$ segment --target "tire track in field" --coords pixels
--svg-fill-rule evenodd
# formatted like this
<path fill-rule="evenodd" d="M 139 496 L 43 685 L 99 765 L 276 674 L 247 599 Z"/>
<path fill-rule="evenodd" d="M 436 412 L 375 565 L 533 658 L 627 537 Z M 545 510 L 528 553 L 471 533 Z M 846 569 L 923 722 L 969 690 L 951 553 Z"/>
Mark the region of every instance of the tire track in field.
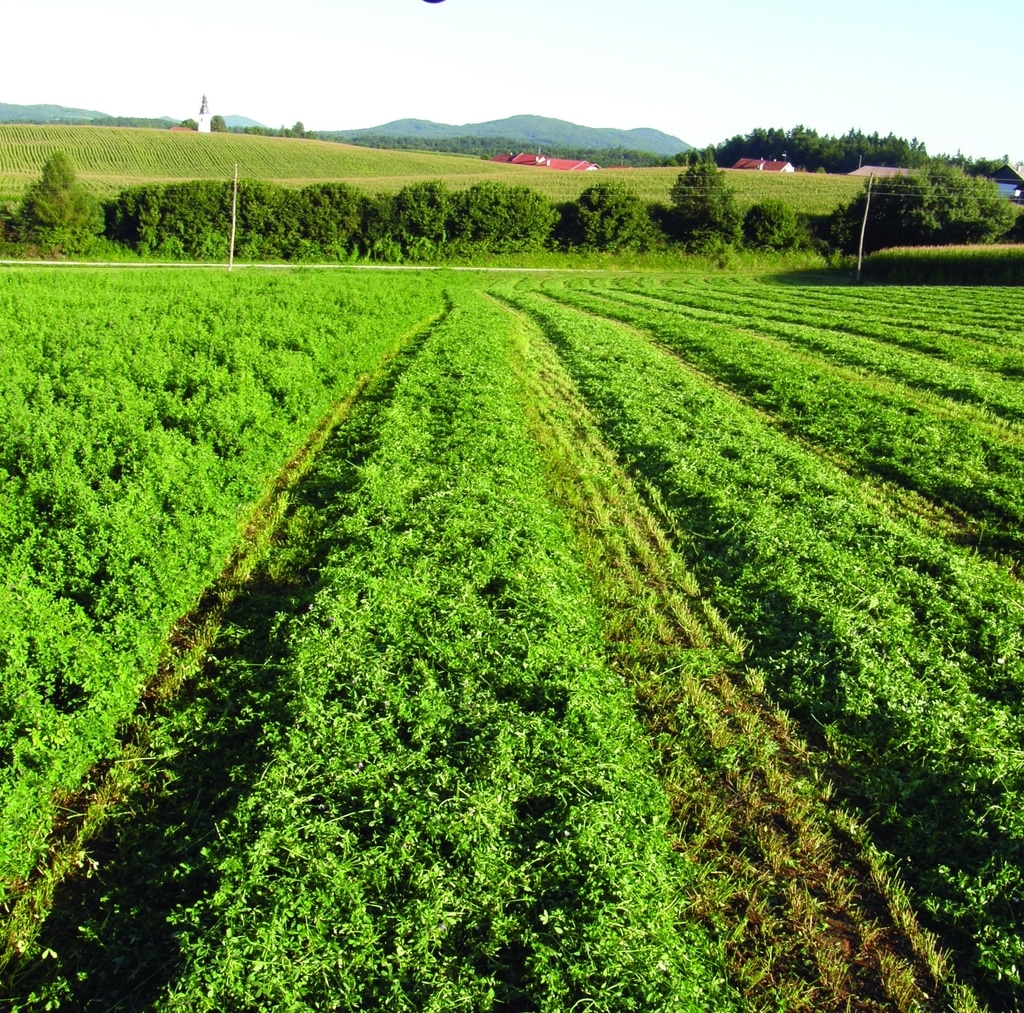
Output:
<path fill-rule="evenodd" d="M 539 441 L 550 462 L 552 495 L 573 521 L 607 615 L 610 661 L 634 689 L 638 716 L 649 735 L 675 819 L 676 846 L 706 871 L 688 899 L 696 913 L 723 936 L 731 970 L 753 1010 L 877 1012 L 895 1008 L 942 1009 L 926 993 L 961 994 L 932 936 L 920 929 L 905 892 L 886 870 L 865 829 L 833 803 L 828 779 L 838 774 L 801 740 L 789 718 L 768 700 L 760 674 L 740 666 L 744 646 L 708 602 L 672 545 L 681 538 L 652 486 L 639 490 L 601 436 L 599 428 L 537 322 L 522 307 L 499 300 L 521 325 L 517 367 Z"/>
<path fill-rule="evenodd" d="M 565 302 L 545 291 L 539 294 L 562 307 L 616 326 L 657 347 L 687 372 L 807 452 L 836 470 L 858 486 L 865 503 L 882 514 L 898 521 L 910 521 L 921 530 L 940 534 L 952 544 L 970 547 L 1004 569 L 1017 580 L 1022 579 L 1021 560 L 985 543 L 989 532 L 984 520 L 979 521 L 954 505 L 936 500 L 915 489 L 889 481 L 862 467 L 842 453 L 824 446 L 802 435 L 775 415 L 753 404 L 731 386 L 712 376 L 690 362 L 678 351 L 661 341 L 642 327 Z M 1024 444 L 1024 432 L 1018 438 Z"/>
<path fill-rule="evenodd" d="M 181 689 L 203 671 L 209 649 L 241 600 L 262 582 L 260 573 L 289 514 L 295 494 L 338 429 L 358 405 L 387 398 L 408 362 L 431 333 L 445 321 L 453 308 L 448 299 L 443 310 L 398 338 L 382 357 L 374 373 L 361 375 L 352 389 L 325 416 L 275 478 L 250 515 L 244 533 L 220 575 L 202 593 L 193 609 L 175 623 L 168 637 L 165 657 L 141 694 L 134 718 L 121 732 L 121 753 L 97 764 L 74 797 L 58 799 L 61 819 L 51 830 L 48 859 L 4 913 L 0 959 L 0 988 L 10 966 L 31 948 L 52 907 L 71 901 L 98 867 L 91 852 L 110 850 L 112 837 L 106 830 L 117 817 L 132 818 L 136 809 L 148 806 L 147 796 L 159 791 L 161 776 L 151 756 L 155 723 Z"/>

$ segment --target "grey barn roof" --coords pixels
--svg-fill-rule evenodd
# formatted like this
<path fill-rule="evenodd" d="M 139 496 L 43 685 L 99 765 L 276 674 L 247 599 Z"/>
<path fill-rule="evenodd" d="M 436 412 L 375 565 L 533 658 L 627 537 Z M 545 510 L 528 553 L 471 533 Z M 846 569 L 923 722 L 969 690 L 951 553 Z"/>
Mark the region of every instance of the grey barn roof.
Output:
<path fill-rule="evenodd" d="M 909 172 L 907 168 L 865 165 L 847 174 L 852 176 L 863 177 L 873 176 L 880 177 L 906 176 Z"/>

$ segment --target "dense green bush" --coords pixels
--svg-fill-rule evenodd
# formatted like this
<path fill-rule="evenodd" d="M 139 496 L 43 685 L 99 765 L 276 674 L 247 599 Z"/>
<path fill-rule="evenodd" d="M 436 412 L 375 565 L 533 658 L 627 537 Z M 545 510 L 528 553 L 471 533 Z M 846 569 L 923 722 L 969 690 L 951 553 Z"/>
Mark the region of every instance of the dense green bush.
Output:
<path fill-rule="evenodd" d="M 23 241 L 71 254 L 83 252 L 102 230 L 102 215 L 98 203 L 76 179 L 74 168 L 69 158 L 62 151 L 55 151 L 43 166 L 41 178 L 27 189 L 16 216 L 17 231 Z"/>
<path fill-rule="evenodd" d="M 719 247 L 737 242 L 740 238 L 743 215 L 732 189 L 726 185 L 724 175 L 710 159 L 705 158 L 679 176 L 670 193 L 672 212 L 668 220 L 674 237 L 688 248 L 698 252 L 710 252 Z"/>
<path fill-rule="evenodd" d="M 454 232 L 456 211 L 452 193 L 441 181 L 412 184 L 401 189 L 391 200 L 391 210 L 389 227 L 392 238 L 400 245 L 404 254 L 413 260 L 425 260 L 442 252 Z"/>
<path fill-rule="evenodd" d="M 545 247 L 548 242 L 558 215 L 548 200 L 529 188 L 484 181 L 462 192 L 452 192 L 441 182 L 414 183 L 393 194 L 368 198 L 344 183 L 317 183 L 296 191 L 265 182 L 245 180 L 238 184 L 236 254 L 242 260 L 346 260 L 358 255 L 387 261 L 418 260 L 477 252 L 504 253 Z M 229 183 L 199 181 L 166 185 L 148 185 L 123 191 L 105 207 L 106 237 L 140 253 L 174 259 L 226 259 L 230 238 L 232 189 Z"/>
<path fill-rule="evenodd" d="M 269 183 L 247 180 L 238 183 L 236 253 L 241 259 L 256 260 L 347 259 L 357 248 L 363 220 L 363 199 L 357 191 L 343 183 L 320 183 L 295 192 Z M 167 185 L 149 185 L 120 192 L 106 208 L 106 236 L 145 255 L 156 255 L 173 259 L 226 259 L 230 240 L 232 185 L 208 180 Z"/>
<path fill-rule="evenodd" d="M 456 221 L 453 231 L 457 246 L 469 251 L 478 250 L 495 253 L 515 252 L 546 247 L 558 216 L 550 201 L 527 186 L 508 186 L 495 182 L 485 181 L 453 196 Z"/>
<path fill-rule="evenodd" d="M 345 261 L 359 257 L 386 262 L 418 262 L 557 249 L 640 254 L 676 241 L 694 252 L 707 253 L 740 241 L 743 214 L 734 194 L 712 162 L 702 161 L 680 176 L 672 191 L 672 205 L 651 204 L 614 181 L 601 181 L 585 189 L 578 199 L 557 206 L 529 187 L 486 181 L 456 192 L 441 181 L 415 182 L 395 192 L 368 196 L 343 183 L 316 183 L 295 191 L 267 182 L 243 180 L 238 183 L 235 256 L 244 261 Z M 145 256 L 173 259 L 227 260 L 230 239 L 232 186 L 229 182 L 197 181 L 125 189 L 105 206 L 106 238 Z M 755 249 L 781 250 L 798 245 L 799 227 L 791 208 L 769 199 L 748 214 L 748 240 Z"/>
<path fill-rule="evenodd" d="M 744 238 L 747 245 L 754 249 L 779 250 L 790 248 L 797 243 L 797 219 L 793 208 L 782 200 L 769 198 L 750 207 L 745 214 L 743 226 Z"/>
<path fill-rule="evenodd" d="M 602 182 L 585 189 L 577 201 L 565 205 L 559 229 L 559 237 L 563 246 L 572 246 L 604 251 L 643 251 L 656 246 L 663 237 L 653 221 L 650 206 L 641 198 L 613 182 Z"/>
<path fill-rule="evenodd" d="M 865 253 L 897 246 L 925 246 L 988 243 L 1002 238 L 1014 225 L 1014 207 L 999 195 L 996 185 L 985 179 L 968 176 L 959 170 L 936 165 L 921 173 L 873 180 L 864 244 Z M 866 189 L 855 200 L 839 208 L 832 216 L 831 231 L 833 245 L 843 253 L 856 253 L 867 199 Z"/>
<path fill-rule="evenodd" d="M 231 184 L 209 181 L 194 181 L 167 185 L 147 185 L 123 191 L 105 208 L 106 237 L 125 244 L 143 255 L 158 255 L 170 258 L 226 258 L 230 232 Z"/>

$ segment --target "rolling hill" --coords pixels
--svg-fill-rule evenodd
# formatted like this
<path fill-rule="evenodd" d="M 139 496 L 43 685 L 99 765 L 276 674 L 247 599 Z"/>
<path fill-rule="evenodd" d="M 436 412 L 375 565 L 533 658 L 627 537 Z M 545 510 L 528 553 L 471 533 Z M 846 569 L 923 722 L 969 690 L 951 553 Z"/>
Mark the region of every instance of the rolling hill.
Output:
<path fill-rule="evenodd" d="M 621 129 L 588 127 L 557 119 L 531 115 L 519 115 L 497 120 L 459 125 L 444 124 L 422 119 L 401 119 L 373 127 L 329 132 L 350 137 L 375 136 L 434 139 L 470 137 L 495 137 L 520 139 L 525 147 L 544 145 L 561 148 L 576 147 L 585 150 L 621 148 L 669 156 L 692 148 L 685 141 L 652 128 Z"/>
<path fill-rule="evenodd" d="M 108 114 L 94 110 L 89 110 L 50 104 L 21 105 L 5 103 L 0 103 L 0 122 L 63 122 L 84 121 L 109 118 Z"/>
<path fill-rule="evenodd" d="M 18 199 L 29 184 L 38 178 L 43 163 L 56 150 L 64 150 L 76 168 L 78 176 L 97 196 L 106 197 L 125 187 L 147 183 L 203 179 L 230 180 L 236 162 L 241 176 L 298 187 L 315 182 L 344 181 L 367 193 L 395 191 L 411 183 L 438 179 L 457 190 L 485 180 L 529 186 L 555 201 L 572 200 L 597 181 L 613 180 L 648 200 L 665 202 L 679 168 L 645 168 L 591 172 L 567 172 L 504 164 L 462 155 L 374 149 L 316 140 L 236 134 L 206 134 L 142 128 L 11 124 L 0 126 L 0 204 Z M 800 211 L 825 212 L 850 199 L 864 184 L 855 177 L 802 173 L 782 174 L 732 172 L 728 179 L 745 205 L 769 197 L 782 197 Z"/>

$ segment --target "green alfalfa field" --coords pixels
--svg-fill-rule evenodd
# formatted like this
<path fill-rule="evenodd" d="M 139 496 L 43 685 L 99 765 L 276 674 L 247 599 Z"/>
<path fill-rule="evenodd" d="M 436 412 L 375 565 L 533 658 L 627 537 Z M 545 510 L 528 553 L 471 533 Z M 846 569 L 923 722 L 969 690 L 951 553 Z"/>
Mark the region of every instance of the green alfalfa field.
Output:
<path fill-rule="evenodd" d="M 260 273 L 9 268 L 0 277 L 0 478 L 2 769 L 0 824 L 5 1002 L 14 1009 L 950 1010 L 1019 1010 L 1022 1000 L 1021 716 L 1024 360 L 1024 296 L 1001 289 L 853 289 L 724 276 L 327 271 Z"/>
<path fill-rule="evenodd" d="M 241 177 L 299 187 L 318 180 L 346 182 L 367 193 L 390 192 L 414 182 L 436 178 L 458 190 L 486 180 L 531 186 L 553 200 L 572 200 L 597 180 L 613 178 L 648 201 L 666 201 L 680 170 L 675 168 L 631 169 L 595 172 L 564 172 L 500 164 L 468 156 L 380 150 L 307 139 L 163 131 L 154 129 L 39 125 L 0 125 L 0 201 L 15 201 L 39 176 L 43 163 L 57 149 L 64 151 L 75 165 L 79 178 L 99 197 L 107 197 L 128 186 L 198 179 L 231 179 L 237 162 Z M 797 211 L 824 215 L 851 198 L 863 187 L 862 181 L 847 176 L 729 172 L 730 182 L 744 206 L 773 196 L 787 200 Z"/>

